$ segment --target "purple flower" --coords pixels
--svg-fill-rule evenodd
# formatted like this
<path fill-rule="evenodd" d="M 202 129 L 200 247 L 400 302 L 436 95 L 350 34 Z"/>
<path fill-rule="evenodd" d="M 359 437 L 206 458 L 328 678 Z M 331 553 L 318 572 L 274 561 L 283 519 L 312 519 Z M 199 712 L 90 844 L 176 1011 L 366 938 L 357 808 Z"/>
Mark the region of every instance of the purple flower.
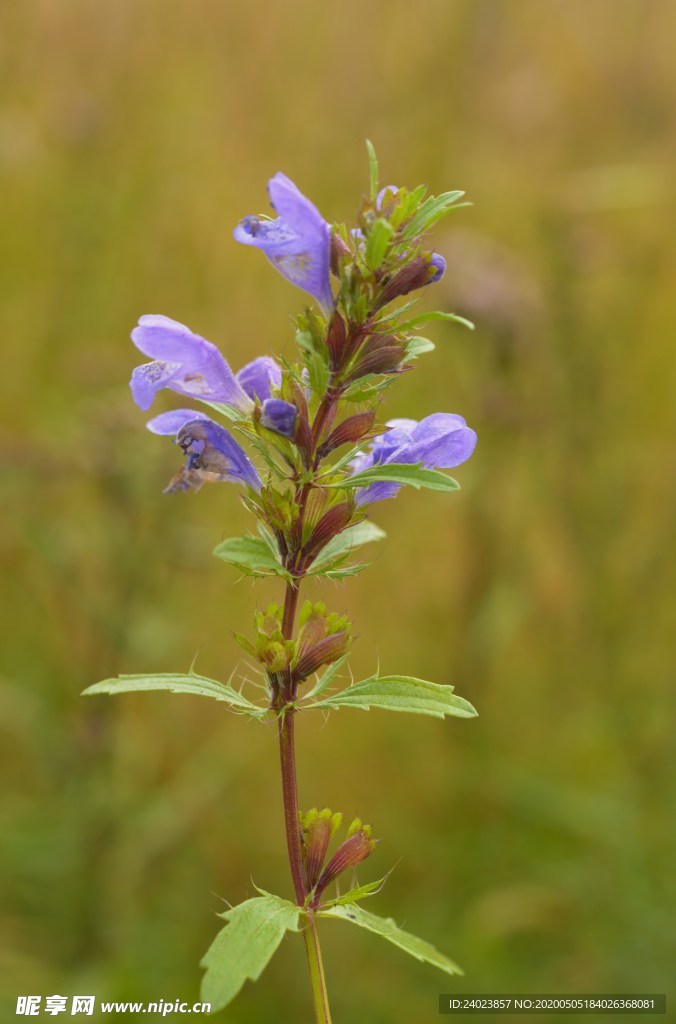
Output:
<path fill-rule="evenodd" d="M 249 397 L 263 402 L 270 397 L 272 387 L 279 387 L 282 379 L 281 369 L 272 357 L 264 356 L 255 359 L 243 367 L 236 375 L 237 381 Z"/>
<path fill-rule="evenodd" d="M 375 439 L 369 452 L 358 455 L 350 464 L 355 473 L 383 464 L 420 464 L 429 469 L 441 469 L 452 468 L 464 462 L 471 456 L 476 444 L 476 433 L 466 425 L 464 418 L 456 414 L 437 413 L 429 416 L 419 422 L 411 419 L 393 419 L 387 424 L 391 429 L 385 434 Z M 401 485 L 383 481 L 358 490 L 356 497 L 357 506 L 392 497 L 397 493 Z"/>
<path fill-rule="evenodd" d="M 278 173 L 268 182 L 268 190 L 272 206 L 279 216 L 272 221 L 253 216 L 246 216 L 234 230 L 234 238 L 241 243 L 254 246 L 262 250 L 276 269 L 290 282 L 308 292 L 317 300 L 325 312 L 331 311 L 333 300 L 330 284 L 330 226 L 315 207 L 284 174 Z"/>
<path fill-rule="evenodd" d="M 172 480 L 166 490 L 172 492 L 198 489 L 204 482 L 227 481 L 241 483 L 260 492 L 261 480 L 254 466 L 242 448 L 226 430 L 203 413 L 197 413 L 192 410 L 181 409 L 161 414 L 148 422 L 147 427 L 151 432 L 164 436 L 174 436 L 187 458 L 186 464 Z"/>
<path fill-rule="evenodd" d="M 270 398 L 263 402 L 261 417 L 261 425 L 287 438 L 293 438 L 298 413 L 296 407 L 292 404 L 276 398 Z"/>
<path fill-rule="evenodd" d="M 182 396 L 227 404 L 245 411 L 251 407 L 251 399 L 236 379 L 226 361 L 215 345 L 190 331 L 185 325 L 161 315 L 143 315 L 131 336 L 136 346 L 154 361 L 135 368 L 130 383 L 134 401 L 144 411 L 150 408 L 159 389 L 168 387 Z"/>

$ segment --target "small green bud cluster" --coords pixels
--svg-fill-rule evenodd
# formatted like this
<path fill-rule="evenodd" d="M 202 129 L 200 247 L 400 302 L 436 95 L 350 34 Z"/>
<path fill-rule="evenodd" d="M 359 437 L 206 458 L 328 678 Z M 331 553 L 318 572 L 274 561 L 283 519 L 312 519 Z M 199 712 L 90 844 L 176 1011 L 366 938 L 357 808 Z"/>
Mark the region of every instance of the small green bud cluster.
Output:
<path fill-rule="evenodd" d="M 266 671 L 274 698 L 284 682 L 290 683 L 293 690 L 302 682 L 322 667 L 336 661 L 348 652 L 351 642 L 351 624 L 347 617 L 334 612 L 328 612 L 324 603 L 305 601 L 299 616 L 299 631 L 296 640 L 286 639 L 283 634 L 283 607 L 271 602 L 264 611 L 256 612 L 254 622 L 254 636 L 252 641 L 239 633 L 234 638 L 245 652 L 256 659 Z"/>

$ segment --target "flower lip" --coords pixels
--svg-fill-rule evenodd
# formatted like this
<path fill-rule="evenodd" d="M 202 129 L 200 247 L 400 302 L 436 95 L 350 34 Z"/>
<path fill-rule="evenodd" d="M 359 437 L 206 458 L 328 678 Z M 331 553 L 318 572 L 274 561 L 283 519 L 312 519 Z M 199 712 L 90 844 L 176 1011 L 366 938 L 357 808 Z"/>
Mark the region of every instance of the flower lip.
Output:
<path fill-rule="evenodd" d="M 193 332 L 184 324 L 162 315 L 152 314 L 141 316 L 131 335 L 133 342 L 142 353 L 150 357 L 153 362 L 134 368 L 130 384 L 134 401 L 144 411 L 150 408 L 159 390 L 166 387 L 183 396 L 228 404 L 247 412 L 252 406 L 251 398 L 239 384 L 226 361 L 216 346 Z"/>

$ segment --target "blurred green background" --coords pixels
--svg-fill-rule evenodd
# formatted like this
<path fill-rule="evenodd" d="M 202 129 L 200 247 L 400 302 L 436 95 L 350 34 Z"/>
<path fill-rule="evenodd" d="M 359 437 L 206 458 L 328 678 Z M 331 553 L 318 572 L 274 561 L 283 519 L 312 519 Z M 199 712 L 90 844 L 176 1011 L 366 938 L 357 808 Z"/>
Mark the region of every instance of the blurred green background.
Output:
<path fill-rule="evenodd" d="M 2 762 L 6 789 L 0 845 L 0 972 L 10 1017 L 19 994 L 87 994 L 116 999 L 197 999 L 199 959 L 219 926 L 214 913 L 253 894 L 253 883 L 288 895 L 274 732 L 197 699 L 164 695 L 79 699 L 85 685 L 119 672 L 189 669 L 226 679 L 239 660 L 230 631 L 248 629 L 254 607 L 278 596 L 278 587 L 245 583 L 209 555 L 215 543 L 249 525 L 234 488 L 215 486 L 185 497 L 161 494 L 179 461 L 172 445 L 147 433 L 126 384 L 138 356 L 127 335 L 141 312 L 165 312 L 219 344 L 235 368 L 262 352 L 290 352 L 291 321 L 304 298 L 230 235 L 240 216 L 265 209 L 265 180 L 283 169 L 331 220 L 352 219 L 368 179 L 364 138 L 375 141 L 384 182 L 466 190 L 475 207 L 454 213 L 433 237 L 450 267 L 432 302 L 477 320 L 475 334 L 433 324 L 437 349 L 391 394 L 390 415 L 460 411 L 480 434 L 476 456 L 458 472 L 464 490 L 452 497 L 410 491 L 372 511 L 388 534 L 371 571 L 339 588 L 314 591 L 356 621 L 355 674 L 393 670 L 453 684 L 480 709 L 476 722 L 344 712 L 299 723 L 301 801 L 361 815 L 385 839 L 359 874 L 363 882 L 397 868 L 371 907 L 435 942 L 465 967 L 465 979 L 449 980 L 367 934 L 328 922 L 322 931 L 336 1022 L 434 1022 L 439 991 L 603 992 L 664 991 L 674 970 L 673 643 L 676 602 L 674 433 L 676 8 L 669 0 L 423 0 L 413 5 L 376 2 L 232 4 L 210 0 L 23 0 L 0 9 L 0 315 L 2 326 Z M 234 1023 L 310 1020 L 302 942 L 290 938 L 257 986 L 249 986 L 221 1018 Z"/>

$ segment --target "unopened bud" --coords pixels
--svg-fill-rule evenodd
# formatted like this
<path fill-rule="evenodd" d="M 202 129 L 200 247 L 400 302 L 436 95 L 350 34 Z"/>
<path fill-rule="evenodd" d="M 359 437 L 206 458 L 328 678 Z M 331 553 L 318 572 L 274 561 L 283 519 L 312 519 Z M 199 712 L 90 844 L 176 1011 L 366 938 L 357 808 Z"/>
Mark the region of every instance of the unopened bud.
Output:
<path fill-rule="evenodd" d="M 331 859 L 318 880 L 315 892 L 315 899 L 317 899 L 330 883 L 346 870 L 355 866 L 369 856 L 376 843 L 371 837 L 371 830 L 369 826 L 364 826 L 360 823 L 359 828 L 350 835 L 342 844 Z"/>
<path fill-rule="evenodd" d="M 330 839 L 341 824 L 342 817 L 340 813 L 333 814 L 328 807 L 319 812 L 314 808 L 305 815 L 301 815 L 302 843 L 302 849 L 307 881 L 309 889 L 313 889 L 316 884 L 323 866 Z"/>

